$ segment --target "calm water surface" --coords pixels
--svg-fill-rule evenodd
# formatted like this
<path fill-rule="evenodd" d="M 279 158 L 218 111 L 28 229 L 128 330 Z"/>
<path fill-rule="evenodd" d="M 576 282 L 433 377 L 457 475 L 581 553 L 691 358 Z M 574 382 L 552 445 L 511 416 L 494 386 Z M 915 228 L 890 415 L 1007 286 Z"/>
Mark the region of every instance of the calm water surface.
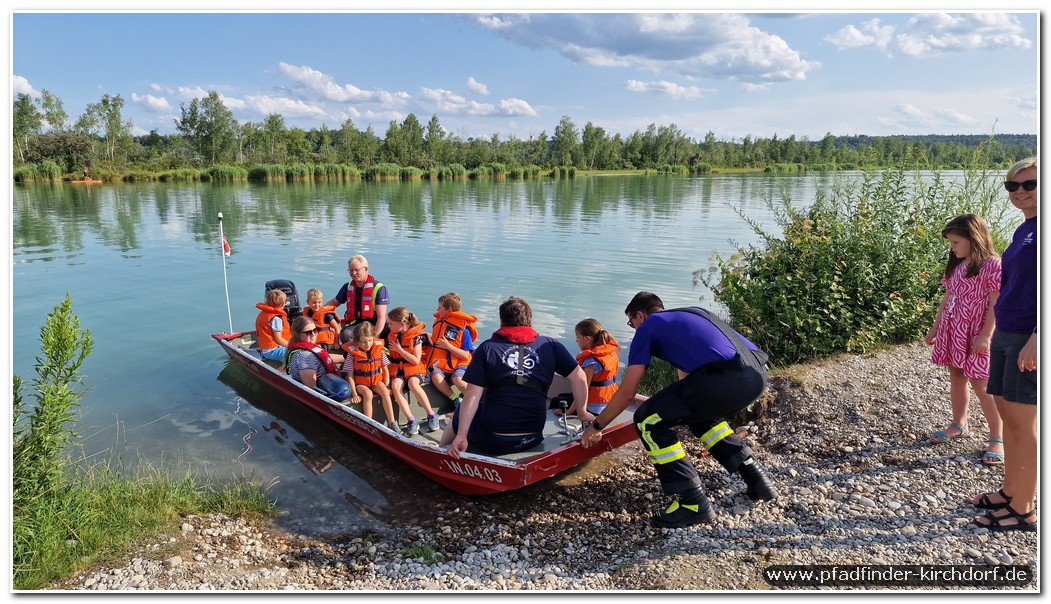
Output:
<path fill-rule="evenodd" d="M 91 331 L 96 347 L 83 368 L 88 386 L 77 428 L 88 454 L 132 465 L 142 460 L 190 469 L 217 480 L 246 477 L 271 484 L 290 528 L 321 533 L 381 527 L 394 514 L 427 522 L 430 509 L 420 510 L 419 500 L 457 502 L 462 497 L 435 484 L 350 433 L 252 383 L 208 335 L 229 328 L 217 212 L 224 213 L 223 226 L 233 254 L 225 262 L 234 331 L 251 329 L 266 280 L 292 279 L 303 301 L 308 288 L 319 287 L 329 300 L 346 279 L 346 260 L 358 252 L 369 258 L 370 272 L 389 287 L 392 307 L 404 305 L 429 323 L 439 295 L 456 290 L 486 337 L 498 327 L 497 307 L 509 294 L 529 300 L 538 332 L 559 338 L 575 353 L 573 327 L 581 318 L 596 316 L 626 348 L 631 336 L 621 311 L 636 291 L 651 290 L 671 306 L 712 302 L 708 291 L 694 283 L 693 272 L 708 267 L 714 251 L 725 255 L 758 239 L 735 209 L 762 225 L 774 226 L 764 201 L 785 194 L 795 203 L 810 203 L 817 189 L 860 178 L 857 173 L 781 177 L 721 175 L 695 178 L 675 177 L 598 176 L 564 180 L 432 183 L 150 184 L 19 186 L 13 190 L 13 370 L 29 381 L 45 316 L 69 293 L 82 327 Z M 503 497 L 530 497 L 550 486 L 538 485 Z"/>

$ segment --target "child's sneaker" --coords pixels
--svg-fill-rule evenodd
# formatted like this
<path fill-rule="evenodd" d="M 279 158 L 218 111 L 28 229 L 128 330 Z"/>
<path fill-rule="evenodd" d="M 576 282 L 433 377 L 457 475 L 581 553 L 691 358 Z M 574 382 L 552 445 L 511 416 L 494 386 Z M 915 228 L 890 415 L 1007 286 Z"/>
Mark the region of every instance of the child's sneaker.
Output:
<path fill-rule="evenodd" d="M 419 433 L 419 422 L 414 418 L 410 418 L 405 428 L 405 432 L 409 435 L 415 435 Z"/>
<path fill-rule="evenodd" d="M 400 431 L 400 428 L 397 422 L 393 421 L 389 421 L 386 423 L 386 427 L 387 427 L 393 431 L 398 432 Z"/>
<path fill-rule="evenodd" d="M 433 432 L 439 429 L 439 422 L 437 417 L 434 413 L 427 416 L 426 424 L 428 432 Z"/>
<path fill-rule="evenodd" d="M 452 399 L 455 407 L 459 408 L 462 402 L 463 398 L 463 394 L 459 393 Z"/>

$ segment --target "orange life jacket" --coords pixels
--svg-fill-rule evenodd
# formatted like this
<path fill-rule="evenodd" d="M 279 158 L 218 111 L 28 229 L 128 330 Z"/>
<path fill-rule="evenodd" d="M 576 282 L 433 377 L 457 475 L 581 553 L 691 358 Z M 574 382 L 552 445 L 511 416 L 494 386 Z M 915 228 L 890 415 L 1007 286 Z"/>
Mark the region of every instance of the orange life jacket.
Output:
<path fill-rule="evenodd" d="M 269 350 L 279 346 L 274 336 L 273 330 L 270 326 L 270 321 L 275 317 L 282 317 L 282 337 L 288 342 L 291 338 L 291 329 L 287 314 L 283 308 L 277 308 L 269 306 L 263 303 L 257 303 L 255 306 L 261 311 L 256 319 L 256 324 L 257 339 L 260 350 Z"/>
<path fill-rule="evenodd" d="M 376 341 L 371 349 L 367 351 L 363 351 L 356 346 L 348 351 L 354 360 L 352 380 L 355 385 L 364 385 L 372 387 L 382 382 L 382 376 L 384 347 L 381 342 Z"/>
<path fill-rule="evenodd" d="M 472 344 L 477 342 L 478 333 L 475 324 L 477 317 L 460 311 L 453 311 L 444 319 L 438 318 L 438 314 L 434 313 L 435 321 L 430 343 L 432 343 L 443 337 L 450 341 L 456 347 L 463 348 L 465 330 L 469 330 L 471 334 Z M 466 360 L 455 357 L 450 351 L 425 344 L 424 353 L 426 359 L 425 364 L 427 368 L 437 368 L 447 373 L 451 373 L 455 369 L 470 362 L 471 354 Z"/>
<path fill-rule="evenodd" d="M 618 355 L 619 345 L 614 340 L 609 343 L 596 345 L 587 350 L 582 351 L 575 358 L 581 366 L 587 358 L 595 358 L 600 364 L 602 369 L 595 372 L 589 385 L 588 396 L 588 404 L 608 403 L 618 388 L 615 380 L 619 367 L 619 359 Z"/>
<path fill-rule="evenodd" d="M 363 287 L 358 287 L 351 281 L 347 283 L 346 309 L 343 324 L 354 324 L 360 321 L 368 321 L 375 325 L 376 320 L 374 300 L 383 284 L 375 281 L 373 276 L 369 275 Z"/>
<path fill-rule="evenodd" d="M 315 311 L 308 307 L 303 309 L 303 316 L 311 318 L 318 330 L 316 343 L 324 345 L 334 345 L 336 342 L 336 334 L 331 327 L 329 323 L 325 321 L 325 315 L 330 314 L 335 315 L 336 307 L 330 306 L 324 306 Z"/>
<path fill-rule="evenodd" d="M 390 362 L 403 372 L 406 379 L 414 375 L 421 375 L 426 373 L 426 366 L 422 352 L 419 361 L 416 365 L 410 365 L 408 361 L 399 354 L 392 350 L 389 354 Z M 407 329 L 404 333 L 398 334 L 391 332 L 388 336 L 388 349 L 390 349 L 390 343 L 400 340 L 400 345 L 406 350 L 411 352 L 414 348 L 414 341 L 416 337 L 424 333 L 427 324 L 420 323 Z M 391 375 L 397 374 L 397 370 L 394 370 Z"/>

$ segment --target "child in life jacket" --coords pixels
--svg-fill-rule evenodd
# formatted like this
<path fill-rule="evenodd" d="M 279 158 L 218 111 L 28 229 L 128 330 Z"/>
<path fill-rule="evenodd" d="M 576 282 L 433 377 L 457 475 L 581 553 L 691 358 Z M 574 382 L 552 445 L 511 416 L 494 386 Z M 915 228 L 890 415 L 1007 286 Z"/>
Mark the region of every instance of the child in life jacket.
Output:
<path fill-rule="evenodd" d="M 575 357 L 584 371 L 589 385 L 587 404 L 587 411 L 597 415 L 604 409 L 618 388 L 615 379 L 619 369 L 619 359 L 618 352 L 621 348 L 609 331 L 605 329 L 599 321 L 593 318 L 588 318 L 581 321 L 575 326 L 576 342 L 582 352 Z"/>
<path fill-rule="evenodd" d="M 352 342 L 343 343 L 342 347 L 346 352 L 346 359 L 342 371 L 347 381 L 353 384 L 354 392 L 351 398 L 351 403 L 362 403 L 362 413 L 368 417 L 372 417 L 372 401 L 374 393 L 379 396 L 383 409 L 387 427 L 395 431 L 401 431 L 394 415 L 389 387 L 389 359 L 384 351 L 383 343 L 375 338 L 375 330 L 371 323 L 363 322 L 354 326 Z M 400 409 L 407 416 L 411 417 L 407 405 Z"/>
<path fill-rule="evenodd" d="M 423 387 L 422 379 L 427 371 L 423 356 L 423 344 L 429 339 L 425 332 L 426 324 L 421 323 L 414 314 L 403 307 L 395 307 L 388 315 L 388 323 L 390 327 L 387 343 L 391 365 L 391 388 L 394 398 L 401 409 L 408 409 L 408 402 L 403 390 L 406 385 L 427 414 L 426 425 L 429 432 L 439 429 L 439 423 Z M 419 427 L 415 418 L 410 413 L 406 431 L 409 435 L 418 433 Z"/>
<path fill-rule="evenodd" d="M 312 288 L 307 291 L 307 307 L 303 309 L 303 315 L 312 319 L 318 330 L 316 343 L 328 349 L 336 348 L 337 335 L 340 331 L 339 318 L 336 312 L 336 307 L 323 305 L 324 298 L 320 289 Z"/>
<path fill-rule="evenodd" d="M 474 343 L 478 336 L 475 324 L 477 317 L 461 311 L 461 298 L 456 292 L 449 292 L 439 297 L 437 310 L 434 314 L 435 320 L 429 346 L 425 347 L 425 364 L 430 372 L 430 381 L 438 391 L 453 400 L 458 407 L 467 386 L 463 378 L 475 347 Z M 452 386 L 456 386 L 461 393 L 454 397 Z"/>
<path fill-rule="evenodd" d="M 284 308 L 287 297 L 284 291 L 277 289 L 267 290 L 265 297 L 265 302 L 255 304 L 260 311 L 255 322 L 258 346 L 263 357 L 272 360 L 284 362 L 291 335 L 290 321 Z"/>

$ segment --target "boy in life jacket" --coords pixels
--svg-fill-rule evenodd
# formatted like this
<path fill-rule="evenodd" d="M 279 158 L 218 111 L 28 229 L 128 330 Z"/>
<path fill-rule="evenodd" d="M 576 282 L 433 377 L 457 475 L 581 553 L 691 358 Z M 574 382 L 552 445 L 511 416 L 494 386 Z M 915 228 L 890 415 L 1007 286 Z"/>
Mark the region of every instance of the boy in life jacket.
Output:
<path fill-rule="evenodd" d="M 336 339 L 340 331 L 339 318 L 336 312 L 336 307 L 323 305 L 324 298 L 320 289 L 312 288 L 307 291 L 307 307 L 303 309 L 303 315 L 312 319 L 318 330 L 316 343 L 329 349 L 337 348 Z"/>
<path fill-rule="evenodd" d="M 449 292 L 439 297 L 437 310 L 434 314 L 435 320 L 429 346 L 425 347 L 425 364 L 430 372 L 430 381 L 438 391 L 453 400 L 458 407 L 468 386 L 463 377 L 471 358 L 478 335 L 475 325 L 477 317 L 461 312 L 461 298 L 456 292 Z M 456 386 L 460 392 L 455 397 L 451 386 Z"/>
<path fill-rule="evenodd" d="M 342 347 L 346 352 L 346 359 L 342 371 L 348 382 L 353 383 L 354 393 L 351 398 L 351 403 L 362 403 L 362 413 L 368 417 L 372 418 L 372 401 L 374 393 L 380 397 L 388 428 L 396 432 L 401 431 L 394 415 L 389 384 L 389 369 L 390 361 L 385 352 L 383 342 L 376 338 L 374 328 L 371 323 L 363 322 L 355 326 L 351 342 L 344 343 Z M 418 427 L 406 403 L 402 405 L 399 401 L 399 407 L 404 415 L 410 419 L 411 425 L 415 424 L 418 433 Z"/>
<path fill-rule="evenodd" d="M 422 379 L 426 376 L 427 368 L 424 363 L 423 346 L 428 337 L 425 331 L 426 325 L 418 320 L 415 314 L 402 307 L 395 307 L 388 315 L 390 331 L 387 342 L 391 364 L 391 387 L 395 400 L 401 409 L 408 408 L 408 402 L 403 391 L 406 385 L 427 414 L 427 432 L 433 432 L 439 428 L 439 423 L 423 387 Z M 414 435 L 419 429 L 415 419 L 410 417 L 406 432 Z"/>
<path fill-rule="evenodd" d="M 263 357 L 284 363 L 291 334 L 290 322 L 284 309 L 287 297 L 285 293 L 277 288 L 266 292 L 264 303 L 257 303 L 255 307 L 260 310 L 255 322 L 258 346 Z"/>

